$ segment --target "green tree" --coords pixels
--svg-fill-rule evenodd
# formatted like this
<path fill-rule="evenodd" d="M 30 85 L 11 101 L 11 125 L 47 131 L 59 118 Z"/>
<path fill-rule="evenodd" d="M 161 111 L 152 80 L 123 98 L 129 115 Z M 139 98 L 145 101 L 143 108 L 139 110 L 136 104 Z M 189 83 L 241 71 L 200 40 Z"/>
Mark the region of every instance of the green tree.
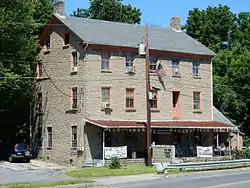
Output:
<path fill-rule="evenodd" d="M 3 141 L 17 136 L 21 133 L 20 128 L 24 131 L 28 129 L 23 125 L 28 122 L 29 118 L 29 102 L 31 94 L 31 89 L 32 82 L 28 79 L 20 79 L 17 77 L 30 77 L 31 76 L 30 66 L 31 62 L 35 60 L 35 56 L 36 42 L 33 33 L 35 23 L 32 16 L 34 8 L 34 3 L 30 0 L 23 1 L 15 0 L 5 0 L 0 3 L 0 45 L 0 54 L 1 52 L 0 61 L 1 70 L 0 89 L 0 114 L 1 124 L 4 128 L 4 131 L 0 131 L 0 137 Z"/>
<path fill-rule="evenodd" d="M 34 84 L 33 79 L 29 78 L 34 76 L 33 67 L 35 66 L 36 58 L 39 48 L 37 41 L 41 30 L 51 17 L 52 11 L 51 0 L 27 0 L 23 1 L 17 0 L 5 0 L 0 2 L 0 118 L 3 131 L 0 131 L 0 143 L 5 144 L 12 141 L 21 141 L 24 139 L 29 140 L 29 125 L 30 103 L 33 98 L 33 89 Z"/>
<path fill-rule="evenodd" d="M 122 4 L 122 0 L 90 0 L 90 6 L 88 9 L 84 8 L 79 8 L 71 14 L 71 16 L 87 18 L 94 19 L 110 21 L 126 23 L 135 24 L 140 24 L 141 18 L 140 20 L 141 13 L 140 9 L 138 9 L 129 4 L 130 5 L 126 5 Z"/>
<path fill-rule="evenodd" d="M 232 40 L 233 35 L 232 31 L 234 31 L 236 26 L 236 23 L 234 22 L 235 16 L 230 10 L 229 6 L 224 6 L 220 5 L 217 7 L 213 7 L 209 6 L 206 10 L 200 10 L 196 8 L 192 10 L 189 11 L 189 14 L 186 26 L 184 27 L 187 31 L 187 34 L 191 36 L 199 41 L 206 46 L 215 51 L 216 51 L 217 53 L 221 46 L 221 42 L 224 41 L 231 42 Z"/>
<path fill-rule="evenodd" d="M 204 10 L 194 9 L 189 12 L 187 23 L 184 28 L 188 34 L 219 54 L 213 61 L 213 77 L 215 86 L 214 91 L 214 105 L 223 112 L 236 124 L 241 126 L 243 131 L 250 135 L 250 72 L 250 63 L 249 65 L 250 57 L 250 12 L 242 12 L 237 15 L 231 12 L 229 7 L 220 5 L 217 7 L 212 7 L 210 6 Z"/>

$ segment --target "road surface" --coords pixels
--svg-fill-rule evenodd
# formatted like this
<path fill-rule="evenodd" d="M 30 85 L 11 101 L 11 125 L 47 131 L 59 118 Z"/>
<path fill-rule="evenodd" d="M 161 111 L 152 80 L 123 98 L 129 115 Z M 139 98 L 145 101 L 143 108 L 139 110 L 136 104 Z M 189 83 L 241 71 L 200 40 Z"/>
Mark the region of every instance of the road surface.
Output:
<path fill-rule="evenodd" d="M 145 175 L 114 177 L 88 178 L 94 180 L 99 184 L 104 186 L 94 186 L 97 188 L 149 188 L 155 187 L 162 188 L 170 187 L 171 188 L 250 188 L 250 168 L 246 168 L 244 169 L 240 169 L 220 171 L 208 172 L 189 173 L 176 175 L 170 175 L 166 177 L 162 175 L 150 175 L 152 174 Z M 58 170 L 59 166 L 49 166 L 38 161 L 34 161 L 30 163 L 18 163 L 0 162 L 0 184 L 23 182 L 52 182 L 66 180 L 72 180 L 75 179 L 64 175 L 64 171 Z M 56 168 L 57 170 L 52 169 Z"/>
<path fill-rule="evenodd" d="M 132 188 L 130 187 L 137 188 L 153 188 L 151 187 L 164 188 L 168 187 L 173 188 L 250 188 L 250 169 L 241 170 L 237 169 L 237 170 L 220 171 L 210 172 L 202 172 L 184 175 L 185 174 L 179 175 L 173 175 L 166 177 L 160 177 L 157 179 L 149 180 L 145 180 L 137 182 L 129 182 L 125 183 L 125 182 L 118 184 L 112 185 L 107 182 L 106 185 L 100 186 L 96 186 L 96 188 Z M 99 180 L 104 182 L 102 183 L 105 184 L 104 178 Z"/>

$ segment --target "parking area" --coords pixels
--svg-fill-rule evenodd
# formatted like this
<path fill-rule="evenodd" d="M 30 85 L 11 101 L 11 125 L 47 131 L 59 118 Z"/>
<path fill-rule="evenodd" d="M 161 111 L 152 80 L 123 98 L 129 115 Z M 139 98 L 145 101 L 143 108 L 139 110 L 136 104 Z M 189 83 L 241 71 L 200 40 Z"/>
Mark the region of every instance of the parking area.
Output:
<path fill-rule="evenodd" d="M 64 170 L 68 169 L 70 167 L 57 165 L 55 164 L 42 161 L 31 160 L 31 162 L 29 163 L 10 163 L 5 161 L 1 161 L 0 164 L 0 184 L 10 183 L 23 182 L 49 182 L 67 180 L 73 179 L 64 175 Z"/>

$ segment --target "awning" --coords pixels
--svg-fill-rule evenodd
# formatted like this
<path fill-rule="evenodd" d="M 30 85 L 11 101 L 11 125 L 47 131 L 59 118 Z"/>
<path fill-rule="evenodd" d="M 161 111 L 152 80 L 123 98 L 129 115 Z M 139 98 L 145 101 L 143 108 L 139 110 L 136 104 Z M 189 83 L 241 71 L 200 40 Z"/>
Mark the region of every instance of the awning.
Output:
<path fill-rule="evenodd" d="M 230 130 L 234 129 L 234 126 L 232 125 L 214 121 L 191 121 L 177 120 L 173 121 L 152 121 L 151 123 L 151 127 L 154 128 L 165 128 L 192 129 L 226 129 Z M 146 126 L 146 121 L 140 121 L 120 120 L 97 120 L 85 119 L 86 122 L 90 123 L 103 128 L 145 128 Z"/>

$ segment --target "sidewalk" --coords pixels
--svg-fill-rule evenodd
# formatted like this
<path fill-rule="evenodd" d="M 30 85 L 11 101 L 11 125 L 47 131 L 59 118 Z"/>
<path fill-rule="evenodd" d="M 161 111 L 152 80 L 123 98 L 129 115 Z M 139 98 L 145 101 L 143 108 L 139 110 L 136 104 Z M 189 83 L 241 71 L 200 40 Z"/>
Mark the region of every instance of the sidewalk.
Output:
<path fill-rule="evenodd" d="M 47 161 L 35 160 L 31 160 L 30 163 L 30 165 L 38 167 L 47 169 L 51 169 L 56 170 L 54 169 L 63 170 L 70 169 L 74 169 L 74 167 L 67 165 L 61 165 L 51 162 Z"/>

